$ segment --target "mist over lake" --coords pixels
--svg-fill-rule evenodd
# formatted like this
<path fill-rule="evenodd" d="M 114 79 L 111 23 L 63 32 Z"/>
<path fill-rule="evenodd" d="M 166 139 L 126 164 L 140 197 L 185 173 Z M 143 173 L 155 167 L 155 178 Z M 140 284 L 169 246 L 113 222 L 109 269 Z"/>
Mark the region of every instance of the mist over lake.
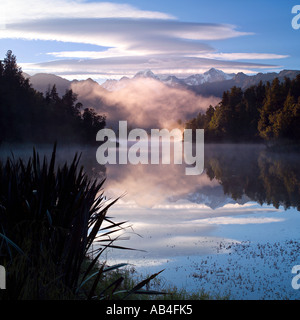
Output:
<path fill-rule="evenodd" d="M 264 145 L 205 144 L 205 172 L 199 176 L 185 176 L 185 165 L 111 165 L 101 166 L 96 162 L 96 147 L 58 147 L 57 156 L 58 164 L 72 159 L 75 152 L 82 152 L 81 163 L 90 177 L 98 179 L 107 178 L 104 187 L 105 195 L 110 198 L 122 197 L 109 211 L 109 215 L 115 222 L 128 221 L 127 228 L 120 232 L 119 245 L 136 249 L 136 251 L 109 249 L 106 254 L 109 263 L 128 263 L 144 274 L 166 270 L 160 275 L 163 281 L 194 291 L 203 289 L 215 294 L 225 295 L 229 293 L 232 299 L 270 299 L 279 298 L 298 299 L 298 292 L 291 287 L 292 276 L 291 270 L 299 261 L 300 238 L 298 228 L 300 221 L 299 209 L 300 175 L 299 163 L 300 155 L 296 153 L 290 154 L 269 152 Z M 15 157 L 27 158 L 32 152 L 31 147 L 12 147 Z M 44 155 L 51 155 L 51 147 L 41 146 L 37 149 Z M 9 148 L 1 149 L 1 159 L 10 153 Z"/>

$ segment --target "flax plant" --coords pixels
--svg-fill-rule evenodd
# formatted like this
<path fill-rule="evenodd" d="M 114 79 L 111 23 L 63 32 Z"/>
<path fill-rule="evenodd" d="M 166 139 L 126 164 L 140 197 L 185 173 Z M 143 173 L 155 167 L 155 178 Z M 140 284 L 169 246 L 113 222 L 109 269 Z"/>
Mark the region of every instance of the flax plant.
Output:
<path fill-rule="evenodd" d="M 34 148 L 32 157 L 26 162 L 21 159 L 15 160 L 13 156 L 8 158 L 5 163 L 0 163 L 0 264 L 5 266 L 7 273 L 7 289 L 0 292 L 0 299 L 51 299 L 111 299 L 115 295 L 122 298 L 127 298 L 132 294 L 136 293 L 156 275 L 150 277 L 121 295 L 118 289 L 123 281 L 122 276 L 96 295 L 99 284 L 107 272 L 123 267 L 125 263 L 114 266 L 106 266 L 104 261 L 101 261 L 101 255 L 106 248 L 113 247 L 128 249 L 114 244 L 117 238 L 114 234 L 124 227 L 125 222 L 116 223 L 107 217 L 108 209 L 119 199 L 111 200 L 106 199 L 103 189 L 104 181 L 90 180 L 84 172 L 84 168 L 79 166 L 80 157 L 76 154 L 70 165 L 66 164 L 59 166 L 55 164 L 56 150 L 55 144 L 49 163 L 45 156 L 42 162 L 39 155 Z"/>

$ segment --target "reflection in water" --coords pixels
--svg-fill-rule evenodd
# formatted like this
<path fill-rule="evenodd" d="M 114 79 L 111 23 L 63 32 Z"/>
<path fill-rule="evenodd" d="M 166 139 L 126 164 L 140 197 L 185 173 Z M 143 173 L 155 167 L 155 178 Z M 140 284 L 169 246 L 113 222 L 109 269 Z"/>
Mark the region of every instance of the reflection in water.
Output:
<path fill-rule="evenodd" d="M 291 288 L 288 270 L 300 259 L 297 239 L 300 216 L 296 210 L 288 209 L 294 207 L 299 210 L 299 191 L 300 174 L 298 166 L 299 155 L 272 154 L 267 152 L 263 146 L 253 145 L 205 145 L 205 173 L 200 176 L 185 176 L 184 166 L 170 165 L 107 166 L 107 189 L 113 197 L 127 193 L 109 213 L 121 220 L 129 220 L 137 234 L 129 232 L 123 234 L 130 237 L 128 246 L 148 252 L 109 252 L 110 263 L 127 262 L 133 263 L 140 271 L 155 272 L 166 267 L 165 276 L 167 280 L 191 290 L 202 288 L 217 293 L 224 294 L 230 291 L 234 298 L 243 299 L 249 298 L 254 299 L 286 297 L 295 298 L 296 292 Z M 215 276 L 222 274 L 223 278 Z"/>
<path fill-rule="evenodd" d="M 125 193 L 125 201 L 133 200 L 140 207 L 152 207 L 166 201 L 173 202 L 184 199 L 194 203 L 204 204 L 213 209 L 221 207 L 228 203 L 236 203 L 243 204 L 249 201 L 254 201 L 261 205 L 268 204 L 278 208 L 282 206 L 286 209 L 292 207 L 300 211 L 300 153 L 279 154 L 268 152 L 263 145 L 243 145 L 214 144 L 205 146 L 205 172 L 199 176 L 185 176 L 185 165 L 115 165 L 101 166 L 97 163 L 96 156 L 97 147 L 85 147 L 71 146 L 67 148 L 58 146 L 57 155 L 57 165 L 72 161 L 75 153 L 81 154 L 81 162 L 88 176 L 95 179 L 107 178 L 106 187 L 107 193 L 113 196 L 119 196 Z M 1 160 L 5 159 L 13 153 L 15 158 L 19 157 L 26 159 L 32 155 L 32 146 L 13 146 L 8 148 L 1 148 Z M 52 151 L 51 147 L 36 147 L 40 154 L 50 157 Z"/>
<path fill-rule="evenodd" d="M 234 147 L 222 146 L 223 150 L 212 148 L 207 150 L 206 155 L 206 173 L 212 181 L 216 179 L 222 186 L 225 194 L 229 195 L 235 200 L 241 199 L 245 196 L 252 200 L 257 202 L 262 205 L 264 203 L 272 205 L 276 208 L 282 206 L 286 209 L 293 207 L 300 211 L 300 168 L 299 166 L 300 154 L 277 154 L 268 152 L 264 149 L 254 146 L 242 147 L 236 146 Z"/>
<path fill-rule="evenodd" d="M 108 184 L 109 188 L 116 191 L 115 195 L 122 194 L 125 190 L 127 199 L 134 200 L 140 207 L 150 207 L 161 203 L 167 200 L 171 202 L 186 199 L 192 202 L 204 204 L 214 209 L 228 203 L 237 203 L 242 204 L 251 200 L 261 204 L 273 205 L 276 209 L 283 205 L 285 209 L 294 207 L 300 210 L 300 179 L 299 154 L 277 154 L 268 152 L 262 145 L 206 145 L 205 150 L 205 173 L 199 176 L 186 176 L 182 165 L 142 165 L 108 166 L 107 170 Z"/>
<path fill-rule="evenodd" d="M 113 198 L 125 195 L 109 211 L 109 215 L 119 221 L 128 221 L 134 227 L 119 234 L 130 239 L 123 246 L 146 251 L 107 251 L 108 263 L 127 262 L 135 265 L 141 272 L 155 272 L 166 269 L 163 275 L 168 281 L 191 290 L 206 289 L 216 293 L 225 294 L 229 289 L 233 298 L 244 299 L 276 298 L 280 297 L 297 298 L 297 292 L 291 288 L 290 270 L 295 265 L 300 263 L 299 226 L 300 220 L 300 183 L 299 154 L 277 154 L 267 152 L 264 146 L 252 145 L 205 145 L 205 172 L 199 176 L 185 176 L 185 165 L 108 165 L 102 168 L 96 161 L 96 148 L 86 148 L 70 147 L 66 149 L 58 148 L 58 163 L 72 160 L 75 151 L 82 152 L 81 163 L 90 177 L 101 179 L 106 176 L 107 180 L 104 186 L 106 195 Z M 31 155 L 32 148 L 13 148 L 15 156 L 25 158 Z M 51 155 L 51 149 L 38 148 L 41 154 Z M 7 150 L 1 150 L 2 159 L 11 153 Z"/>

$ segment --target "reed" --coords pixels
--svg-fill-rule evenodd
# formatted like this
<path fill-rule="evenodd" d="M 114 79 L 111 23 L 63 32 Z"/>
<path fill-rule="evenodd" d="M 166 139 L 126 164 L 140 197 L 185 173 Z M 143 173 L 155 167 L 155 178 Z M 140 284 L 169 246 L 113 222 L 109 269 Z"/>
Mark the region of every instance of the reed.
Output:
<path fill-rule="evenodd" d="M 76 154 L 71 164 L 55 165 L 56 147 L 55 144 L 49 163 L 45 156 L 42 161 L 34 148 L 32 157 L 26 162 L 21 159 L 16 160 L 13 156 L 9 157 L 5 163 L 0 163 L 0 263 L 7 269 L 7 289 L 0 292 L 0 298 L 17 300 L 24 299 L 53 299 L 57 300 L 66 299 L 109 299 L 116 295 L 120 296 L 118 290 L 124 279 L 120 277 L 110 284 L 99 293 L 96 289 L 107 273 L 121 268 L 126 265 L 106 266 L 100 255 L 108 248 L 115 247 L 122 249 L 130 249 L 125 247 L 116 246 L 117 232 L 124 228 L 126 222 L 115 222 L 106 215 L 109 209 L 118 199 L 110 200 L 105 197 L 103 187 L 104 181 L 90 180 L 84 172 L 84 168 L 79 166 L 80 157 Z M 125 298 L 140 291 L 151 280 L 157 275 L 153 275 L 121 295 Z"/>

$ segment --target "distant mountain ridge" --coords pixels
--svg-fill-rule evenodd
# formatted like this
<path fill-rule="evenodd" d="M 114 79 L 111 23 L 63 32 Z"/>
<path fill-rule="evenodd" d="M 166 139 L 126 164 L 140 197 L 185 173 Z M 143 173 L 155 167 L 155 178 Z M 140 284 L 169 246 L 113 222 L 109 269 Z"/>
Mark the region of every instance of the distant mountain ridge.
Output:
<path fill-rule="evenodd" d="M 166 85 L 171 87 L 184 88 L 206 97 L 213 96 L 218 97 L 222 97 L 223 92 L 229 90 L 235 86 L 242 88 L 243 90 L 253 85 L 257 85 L 261 80 L 264 84 L 268 81 L 271 82 L 277 77 L 281 82 L 286 77 L 293 79 L 300 74 L 300 71 L 296 70 L 283 70 L 278 73 L 260 73 L 250 76 L 243 73 L 229 74 L 214 68 L 211 69 L 202 74 L 198 74 L 192 75 L 186 78 L 179 78 L 173 75 L 156 75 L 150 70 L 139 71 L 133 78 L 124 77 L 119 80 L 111 79 L 107 80 L 101 85 L 91 79 L 83 80 L 79 81 L 84 83 L 89 81 L 100 86 L 104 89 L 111 92 L 120 90 L 124 88 L 132 81 L 137 81 L 140 79 L 152 79 L 161 82 Z M 41 73 L 31 76 L 24 74 L 25 77 L 28 78 L 34 89 L 44 93 L 55 84 L 57 88 L 57 92 L 61 95 L 63 95 L 67 89 L 70 89 L 72 84 L 78 82 L 78 80 L 70 81 L 61 77 L 51 74 Z"/>
<path fill-rule="evenodd" d="M 272 82 L 276 78 L 278 78 L 280 82 L 283 82 L 285 78 L 289 78 L 292 80 L 296 78 L 300 74 L 300 70 L 283 70 L 278 73 L 272 72 L 274 73 L 259 73 L 253 76 L 249 76 L 241 72 L 236 74 L 232 79 L 216 82 L 211 83 L 207 82 L 200 85 L 191 87 L 191 90 L 198 94 L 205 96 L 211 96 L 222 97 L 223 93 L 224 92 L 231 89 L 233 86 L 239 87 L 244 90 L 254 85 L 258 85 L 261 81 L 264 84 L 268 82 Z"/>
<path fill-rule="evenodd" d="M 186 78 L 181 79 L 173 75 L 155 75 L 152 71 L 148 69 L 143 71 L 138 72 L 132 79 L 127 78 L 123 78 L 119 80 L 108 80 L 102 84 L 102 87 L 110 91 L 115 91 L 123 88 L 128 82 L 128 80 L 145 79 L 145 78 L 152 79 L 159 81 L 169 86 L 173 86 L 177 87 L 179 86 L 183 87 L 190 86 L 197 86 L 201 85 L 205 83 L 211 83 L 228 80 L 232 79 L 236 74 L 227 74 L 220 70 L 214 69 L 216 68 L 212 68 L 206 72 L 202 74 L 198 74 L 192 75 Z"/>
<path fill-rule="evenodd" d="M 164 76 L 155 75 L 151 70 L 147 70 L 139 72 L 131 79 L 127 78 L 123 78 L 120 80 L 108 80 L 101 86 L 109 91 L 115 91 L 124 88 L 129 81 L 141 78 L 150 78 L 161 82 L 169 86 L 186 88 L 204 96 L 211 96 L 222 97 L 223 92 L 229 90 L 234 86 L 241 87 L 243 90 L 257 84 L 261 81 L 265 84 L 267 81 L 271 82 L 276 78 L 283 82 L 286 77 L 294 80 L 300 73 L 300 71 L 296 70 L 283 70 L 278 73 L 273 72 L 271 73 L 259 73 L 251 76 L 241 73 L 233 74 L 235 73 L 228 74 L 214 68 L 213 68 L 202 74 L 197 74 L 181 79 L 173 75 L 162 75 Z"/>

